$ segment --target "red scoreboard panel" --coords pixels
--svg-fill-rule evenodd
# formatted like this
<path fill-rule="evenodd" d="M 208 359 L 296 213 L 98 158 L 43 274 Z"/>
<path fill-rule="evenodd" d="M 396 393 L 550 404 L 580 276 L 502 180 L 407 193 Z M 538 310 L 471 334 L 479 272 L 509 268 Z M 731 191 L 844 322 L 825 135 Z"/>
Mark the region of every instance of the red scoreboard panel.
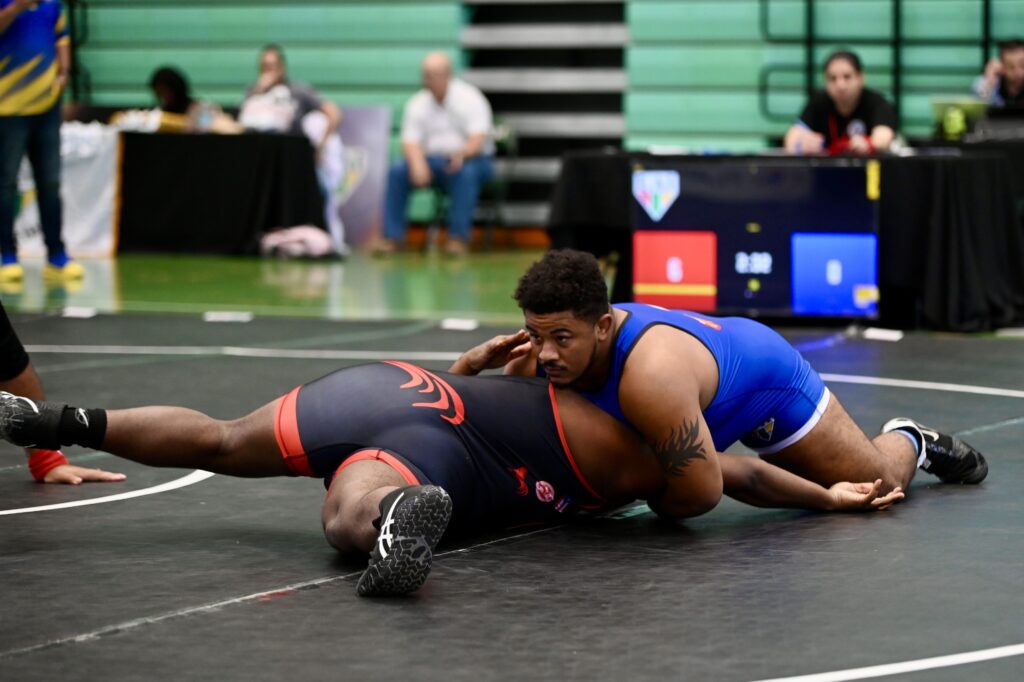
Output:
<path fill-rule="evenodd" d="M 634 301 L 670 308 L 681 308 L 694 311 L 711 312 L 717 309 L 717 235 L 713 232 L 687 231 L 650 231 L 634 233 L 633 247 L 634 269 Z"/>

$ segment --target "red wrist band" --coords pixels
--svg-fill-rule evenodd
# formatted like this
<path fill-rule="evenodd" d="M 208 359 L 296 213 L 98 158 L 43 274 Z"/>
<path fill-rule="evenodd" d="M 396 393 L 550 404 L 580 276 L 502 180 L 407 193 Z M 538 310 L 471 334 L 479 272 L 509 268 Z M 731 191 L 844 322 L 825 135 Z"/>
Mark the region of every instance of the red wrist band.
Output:
<path fill-rule="evenodd" d="M 66 458 L 60 451 L 46 450 L 33 450 L 28 463 L 29 469 L 31 474 L 36 481 L 43 482 L 47 473 L 56 467 L 64 465 L 69 462 Z"/>

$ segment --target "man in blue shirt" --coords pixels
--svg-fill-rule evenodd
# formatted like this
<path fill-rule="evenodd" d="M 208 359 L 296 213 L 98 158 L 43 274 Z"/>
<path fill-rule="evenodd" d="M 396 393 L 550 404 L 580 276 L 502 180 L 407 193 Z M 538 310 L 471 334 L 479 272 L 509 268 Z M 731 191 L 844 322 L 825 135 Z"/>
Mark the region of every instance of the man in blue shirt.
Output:
<path fill-rule="evenodd" d="M 36 187 L 41 222 L 48 255 L 44 276 L 51 279 L 75 279 L 83 276 L 82 266 L 68 259 L 61 237 L 62 206 L 60 196 L 60 98 L 67 81 L 71 61 L 67 19 L 58 0 L 0 0 L 0 253 L 0 283 L 20 281 L 24 275 L 18 260 L 13 223 L 18 171 L 23 157 L 28 154 Z"/>

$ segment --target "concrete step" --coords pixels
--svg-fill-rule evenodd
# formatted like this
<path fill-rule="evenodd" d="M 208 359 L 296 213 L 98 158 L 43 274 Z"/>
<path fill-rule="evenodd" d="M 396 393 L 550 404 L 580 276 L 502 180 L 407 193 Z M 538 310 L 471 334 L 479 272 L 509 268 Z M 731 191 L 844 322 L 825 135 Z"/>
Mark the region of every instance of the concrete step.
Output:
<path fill-rule="evenodd" d="M 463 71 L 461 77 L 475 85 L 485 92 L 549 93 L 553 92 L 580 93 L 600 92 L 605 93 L 618 93 L 626 91 L 628 87 L 626 72 L 621 69 L 594 69 L 482 68 Z"/>
<path fill-rule="evenodd" d="M 495 160 L 495 171 L 498 176 L 510 181 L 543 182 L 553 182 L 557 179 L 561 166 L 561 159 L 552 157 L 537 157 L 533 158 L 517 158 L 513 159 L 501 158 Z"/>
<path fill-rule="evenodd" d="M 550 206 L 548 202 L 506 202 L 502 211 L 503 219 L 506 226 L 546 226 L 550 212 Z M 490 217 L 488 207 L 478 207 L 475 217 L 476 220 L 485 220 Z"/>
<path fill-rule="evenodd" d="M 620 114 L 573 114 L 545 113 L 541 114 L 519 113 L 500 113 L 501 118 L 514 129 L 518 137 L 620 138 L 626 134 L 625 117 Z"/>
<path fill-rule="evenodd" d="M 463 48 L 484 49 L 529 48 L 556 48 L 563 47 L 594 48 L 623 47 L 630 41 L 627 25 L 618 23 L 601 24 L 585 23 L 559 23 L 557 24 L 521 24 L 477 25 L 467 26 L 462 29 L 460 42 Z"/>

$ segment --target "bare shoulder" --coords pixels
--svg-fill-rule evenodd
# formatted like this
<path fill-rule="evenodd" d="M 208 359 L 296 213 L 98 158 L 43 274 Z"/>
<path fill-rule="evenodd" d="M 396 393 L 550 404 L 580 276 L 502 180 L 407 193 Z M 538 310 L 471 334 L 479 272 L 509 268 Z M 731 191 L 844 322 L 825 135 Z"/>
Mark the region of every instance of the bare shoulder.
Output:
<path fill-rule="evenodd" d="M 647 424 L 658 431 L 656 424 L 663 419 L 668 424 L 678 420 L 678 415 L 682 412 L 700 411 L 701 380 L 699 370 L 705 361 L 702 352 L 706 352 L 700 342 L 684 332 L 668 326 L 658 325 L 646 331 L 630 353 L 625 365 L 619 387 L 619 398 L 624 414 L 644 431 L 642 424 Z"/>

